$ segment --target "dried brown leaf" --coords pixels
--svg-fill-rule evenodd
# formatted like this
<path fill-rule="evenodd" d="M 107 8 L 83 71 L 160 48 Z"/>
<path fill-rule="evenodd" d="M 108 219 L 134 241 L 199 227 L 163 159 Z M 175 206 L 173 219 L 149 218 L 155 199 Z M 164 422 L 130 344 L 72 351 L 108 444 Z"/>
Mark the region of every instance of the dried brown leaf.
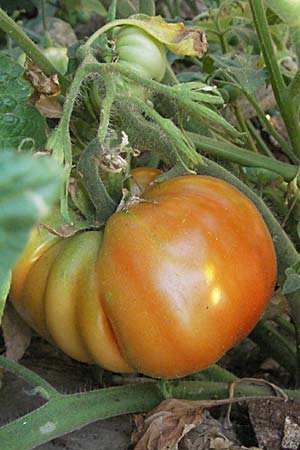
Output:
<path fill-rule="evenodd" d="M 27 324 L 24 322 L 10 303 L 7 303 L 5 309 L 4 314 L 2 320 L 2 328 L 3 334 L 6 350 L 6 357 L 11 360 L 17 362 L 22 358 L 24 354 L 30 343 L 31 337 L 31 331 Z"/>
<path fill-rule="evenodd" d="M 41 93 L 40 97 L 35 103 L 36 108 L 38 109 L 43 116 L 50 118 L 60 118 L 62 114 L 63 109 L 62 106 L 55 97 L 49 97 Z"/>
<path fill-rule="evenodd" d="M 135 418 L 136 422 L 137 430 L 132 436 L 132 440 L 136 445 L 134 450 L 178 450 L 178 444 L 187 433 L 202 421 L 203 409 L 197 403 L 183 400 L 170 399 L 164 401 L 144 418 L 141 414 Z"/>
<path fill-rule="evenodd" d="M 24 77 L 29 80 L 36 92 L 40 94 L 44 94 L 48 96 L 58 96 L 60 93 L 60 88 L 58 80 L 57 74 L 52 75 L 48 78 L 39 67 L 33 63 L 33 61 L 27 58 L 25 65 L 25 72 Z"/>

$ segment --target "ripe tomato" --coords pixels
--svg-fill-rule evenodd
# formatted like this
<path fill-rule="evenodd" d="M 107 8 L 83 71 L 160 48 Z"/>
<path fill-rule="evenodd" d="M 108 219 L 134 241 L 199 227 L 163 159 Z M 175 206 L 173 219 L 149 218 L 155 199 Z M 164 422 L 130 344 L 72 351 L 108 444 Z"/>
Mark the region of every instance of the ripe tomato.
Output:
<path fill-rule="evenodd" d="M 157 377 L 178 377 L 203 369 L 214 362 L 233 345 L 247 335 L 255 325 L 272 294 L 276 277 L 276 260 L 271 237 L 257 209 L 242 193 L 223 181 L 207 176 L 188 175 L 175 178 L 153 186 L 145 191 L 140 202 L 112 215 L 106 225 L 104 232 L 96 231 L 83 232 L 67 239 L 57 238 L 44 231 L 41 235 L 36 231 L 14 270 L 11 298 L 25 320 L 43 336 L 74 358 L 83 361 L 96 363 L 112 371 L 138 372 Z M 134 177 L 137 184 L 147 178 L 147 168 L 135 169 Z M 158 172 L 148 177 L 150 183 Z"/>
<path fill-rule="evenodd" d="M 141 29 L 133 26 L 126 26 L 118 29 L 116 36 L 116 49 L 118 53 L 118 62 L 126 65 L 131 68 L 136 70 L 140 75 L 148 79 L 153 79 L 160 82 L 165 73 L 167 65 L 166 55 L 166 51 L 163 44 L 158 41 L 147 33 Z"/>

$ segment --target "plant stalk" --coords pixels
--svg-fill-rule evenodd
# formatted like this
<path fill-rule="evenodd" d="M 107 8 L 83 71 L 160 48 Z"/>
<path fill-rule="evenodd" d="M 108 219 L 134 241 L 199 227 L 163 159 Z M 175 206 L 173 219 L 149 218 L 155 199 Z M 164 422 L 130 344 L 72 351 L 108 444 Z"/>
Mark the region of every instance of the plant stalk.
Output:
<path fill-rule="evenodd" d="M 229 142 L 219 142 L 212 138 L 188 132 L 188 136 L 201 151 L 213 156 L 219 157 L 225 160 L 237 163 L 241 165 L 252 167 L 257 167 L 267 169 L 276 173 L 282 177 L 286 181 L 292 181 L 297 175 L 298 171 L 297 167 L 287 163 L 285 163 L 269 157 L 255 153 L 237 146 Z M 300 175 L 298 179 L 300 183 Z"/>
<path fill-rule="evenodd" d="M 252 12 L 256 29 L 257 31 L 266 65 L 269 71 L 272 86 L 274 94 L 285 124 L 294 152 L 297 157 L 300 157 L 300 127 L 298 113 L 295 106 L 295 99 L 290 97 L 288 89 L 284 82 L 274 51 L 272 41 L 266 16 L 262 0 L 249 0 L 249 2 Z"/>

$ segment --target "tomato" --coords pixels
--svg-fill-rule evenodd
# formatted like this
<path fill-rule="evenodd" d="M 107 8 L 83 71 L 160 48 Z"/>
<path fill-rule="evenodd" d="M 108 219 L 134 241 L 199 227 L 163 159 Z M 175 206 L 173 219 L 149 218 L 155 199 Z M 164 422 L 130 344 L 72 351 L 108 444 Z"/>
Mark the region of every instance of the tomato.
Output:
<path fill-rule="evenodd" d="M 113 214 L 109 219 L 103 231 L 86 231 L 66 239 L 56 237 L 45 232 L 34 231 L 30 242 L 14 270 L 11 297 L 18 311 L 36 331 L 72 357 L 81 361 L 96 363 L 109 370 L 121 372 L 139 372 L 156 377 L 179 377 L 205 368 L 217 360 L 233 345 L 245 337 L 255 325 L 272 294 L 276 277 L 276 261 L 272 239 L 257 209 L 244 195 L 226 182 L 207 176 L 187 175 L 151 185 L 143 194 L 141 201 Z M 135 182 L 141 186 L 147 185 L 147 169 L 143 168 L 134 171 Z M 149 173 L 148 184 L 159 174 Z"/>
<path fill-rule="evenodd" d="M 47 47 L 49 48 L 42 49 L 43 53 L 51 63 L 52 63 L 59 73 L 64 74 L 67 72 L 68 64 L 67 48 L 65 47 Z M 22 65 L 24 65 L 26 57 L 25 53 L 23 53 L 18 57 L 18 62 Z"/>
<path fill-rule="evenodd" d="M 165 73 L 167 65 L 166 52 L 163 44 L 162 44 L 143 30 L 133 26 L 126 26 L 118 29 L 116 36 L 116 50 L 118 54 L 118 62 L 136 70 L 140 75 L 148 79 L 153 79 L 157 81 L 161 81 Z"/>

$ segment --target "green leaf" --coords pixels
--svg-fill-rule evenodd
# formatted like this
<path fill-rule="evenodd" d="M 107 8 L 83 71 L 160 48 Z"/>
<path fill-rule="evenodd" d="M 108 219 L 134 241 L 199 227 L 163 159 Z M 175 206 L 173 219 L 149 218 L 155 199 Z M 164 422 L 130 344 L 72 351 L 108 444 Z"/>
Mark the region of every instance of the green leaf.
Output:
<path fill-rule="evenodd" d="M 209 55 L 204 63 L 204 67 L 207 72 L 210 73 L 219 68 L 224 75 L 225 79 L 233 78 L 236 83 L 249 93 L 255 93 L 258 88 L 265 85 L 266 81 L 268 78 L 268 72 L 266 68 L 260 69 L 259 66 L 259 56 L 255 55 L 239 55 L 234 58 L 230 55 L 221 56 Z"/>
<path fill-rule="evenodd" d="M 285 271 L 287 277 L 283 285 L 283 289 L 282 289 L 284 294 L 289 294 L 294 292 L 300 289 L 300 261 L 299 261 L 293 265 Z"/>
<path fill-rule="evenodd" d="M 100 0 L 63 0 L 62 4 L 63 4 L 64 9 L 69 10 L 73 10 L 78 12 L 93 13 L 99 14 L 100 16 L 105 17 L 106 17 L 107 13 L 106 8 L 105 8 Z"/>
<path fill-rule="evenodd" d="M 151 16 L 155 16 L 155 1 L 153 0 L 139 0 L 139 13 L 147 14 L 147 15 Z"/>
<path fill-rule="evenodd" d="M 283 181 L 283 179 L 279 174 L 267 169 L 262 168 L 258 167 L 242 167 L 242 170 L 250 181 L 255 183 L 261 186 L 275 185 L 280 185 Z"/>
<path fill-rule="evenodd" d="M 34 157 L 28 154 L 18 153 L 14 151 L 5 150 L 0 152 L 0 208 L 1 212 L 0 219 L 0 275 L 1 289 L 4 289 L 3 281 L 7 279 L 7 275 L 25 246 L 31 229 L 41 218 L 49 212 L 49 207 L 54 201 L 58 199 L 63 180 L 63 171 L 54 160 L 46 156 L 38 157 Z"/>
<path fill-rule="evenodd" d="M 22 76 L 23 72 L 23 68 L 11 58 L 3 54 L 0 54 L 0 150 L 4 148 L 19 149 L 26 149 L 35 150 L 43 147 L 46 141 L 46 121 L 36 108 L 28 103 L 28 99 L 32 92 L 32 86 Z"/>
<path fill-rule="evenodd" d="M 2 323 L 1 322 L 4 310 L 6 300 L 10 289 L 11 279 L 11 271 L 5 273 L 0 271 L 0 324 Z"/>
<path fill-rule="evenodd" d="M 105 17 L 107 13 L 107 12 L 100 0 L 80 0 L 81 8 L 84 12 L 93 12 L 98 14 L 103 17 Z"/>

